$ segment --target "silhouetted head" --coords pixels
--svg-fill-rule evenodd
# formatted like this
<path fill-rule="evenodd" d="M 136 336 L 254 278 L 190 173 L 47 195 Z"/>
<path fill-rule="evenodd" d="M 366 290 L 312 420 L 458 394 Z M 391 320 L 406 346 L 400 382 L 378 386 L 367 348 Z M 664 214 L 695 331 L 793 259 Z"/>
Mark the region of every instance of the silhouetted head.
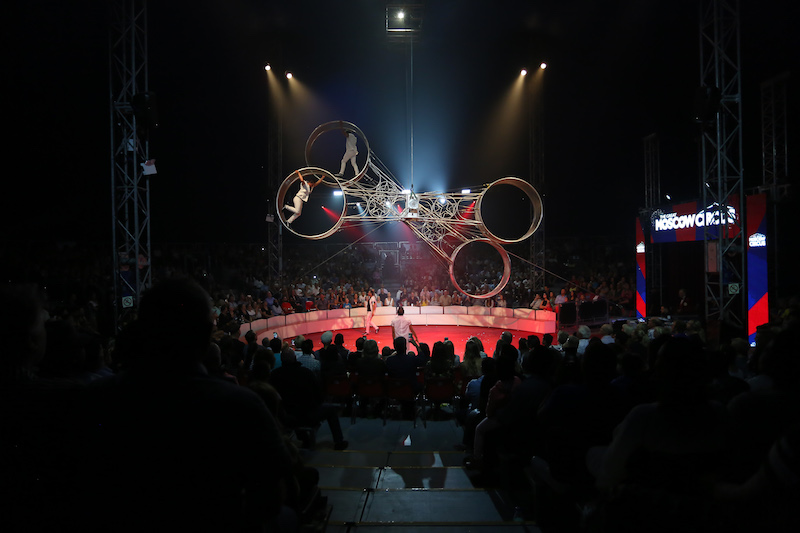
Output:
<path fill-rule="evenodd" d="M 144 293 L 139 308 L 138 324 L 142 342 L 141 359 L 154 359 L 166 365 L 197 361 L 201 361 L 207 352 L 213 326 L 209 295 L 196 283 L 187 279 L 168 279 L 157 284 Z"/>
<path fill-rule="evenodd" d="M 405 354 L 407 349 L 407 340 L 403 337 L 398 337 L 394 339 L 394 348 L 397 354 Z"/>

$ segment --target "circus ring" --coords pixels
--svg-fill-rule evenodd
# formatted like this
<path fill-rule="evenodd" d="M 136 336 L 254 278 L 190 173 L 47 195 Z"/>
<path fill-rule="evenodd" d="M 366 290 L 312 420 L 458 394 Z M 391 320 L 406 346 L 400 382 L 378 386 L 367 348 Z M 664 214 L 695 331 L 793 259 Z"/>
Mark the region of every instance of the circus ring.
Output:
<path fill-rule="evenodd" d="M 404 313 L 414 326 L 420 343 L 426 343 L 432 348 L 434 342 L 447 338 L 455 344 L 457 354 L 462 352 L 467 339 L 473 336 L 480 338 L 487 353 L 493 353 L 495 343 L 503 330 L 512 333 L 515 345 L 521 336 L 535 335 L 539 337 L 546 333 L 556 334 L 556 313 L 549 311 L 522 309 L 452 306 L 426 306 L 422 307 L 404 306 Z M 250 330 L 255 331 L 259 344 L 264 338 L 271 339 L 274 332 L 282 339 L 292 339 L 299 335 L 312 339 L 316 350 L 320 345 L 320 335 L 327 330 L 344 335 L 346 348 L 355 350 L 355 340 L 363 335 L 366 308 L 358 308 L 298 313 L 258 320 L 242 325 L 240 329 L 240 338 L 244 343 L 244 334 Z M 371 333 L 368 337 L 377 341 L 379 348 L 392 345 L 391 322 L 396 317 L 396 307 L 378 307 L 373 318 L 374 323 L 380 328 L 379 334 Z"/>

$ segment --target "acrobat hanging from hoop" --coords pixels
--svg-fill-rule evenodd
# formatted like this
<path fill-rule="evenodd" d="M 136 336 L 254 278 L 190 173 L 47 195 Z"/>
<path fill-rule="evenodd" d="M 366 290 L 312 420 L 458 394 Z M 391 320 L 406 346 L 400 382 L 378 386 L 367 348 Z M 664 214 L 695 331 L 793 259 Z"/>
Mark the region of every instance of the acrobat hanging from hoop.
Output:
<path fill-rule="evenodd" d="M 339 172 L 334 176 L 339 177 L 343 177 L 346 167 L 347 161 L 351 162 L 356 176 L 358 176 L 359 172 L 356 160 L 356 156 L 358 155 L 357 144 L 357 138 L 354 131 L 347 129 L 342 129 L 343 134 L 346 138 L 346 150 L 341 161 L 341 166 Z"/>
<path fill-rule="evenodd" d="M 311 184 L 305 180 L 299 170 L 296 172 L 299 178 L 300 183 L 300 187 L 293 200 L 293 206 L 286 205 L 282 208 L 293 213 L 286 222 L 289 225 L 301 216 L 303 204 L 308 201 L 310 195 L 314 188 L 324 180 L 324 176 L 314 183 Z"/>

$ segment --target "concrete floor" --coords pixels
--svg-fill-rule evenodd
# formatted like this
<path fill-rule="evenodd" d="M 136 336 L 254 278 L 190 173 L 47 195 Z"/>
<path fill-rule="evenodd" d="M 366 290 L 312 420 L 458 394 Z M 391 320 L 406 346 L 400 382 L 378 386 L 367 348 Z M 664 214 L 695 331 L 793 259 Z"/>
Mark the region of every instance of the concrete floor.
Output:
<path fill-rule="evenodd" d="M 444 416 L 444 420 L 428 420 L 426 428 L 419 421 L 415 429 L 411 421 L 387 420 L 386 424 L 379 418 L 359 418 L 352 425 L 349 418 L 341 417 L 340 422 L 349 447 L 347 451 L 333 451 L 333 441 L 326 422 L 319 428 L 315 449 L 302 451 L 307 464 L 320 470 L 320 490 L 333 508 L 327 530 L 332 533 L 411 532 L 479 532 L 506 531 L 540 533 L 526 507 L 522 509 L 522 519 L 514 520 L 515 507 L 510 498 L 499 490 L 477 486 L 462 466 L 463 453 L 453 448 L 462 440 L 462 431 L 453 418 Z"/>

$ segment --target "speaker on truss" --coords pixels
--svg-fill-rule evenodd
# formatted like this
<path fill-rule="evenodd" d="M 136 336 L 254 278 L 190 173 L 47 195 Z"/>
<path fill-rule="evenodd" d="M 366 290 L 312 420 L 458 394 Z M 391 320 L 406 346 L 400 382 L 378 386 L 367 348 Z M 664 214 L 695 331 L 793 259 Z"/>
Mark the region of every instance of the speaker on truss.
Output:
<path fill-rule="evenodd" d="M 718 87 L 700 86 L 695 93 L 694 106 L 694 119 L 697 123 L 704 124 L 708 123 L 714 120 L 720 109 L 721 103 L 721 91 Z"/>
<path fill-rule="evenodd" d="M 156 95 L 151 91 L 146 93 L 139 93 L 133 96 L 132 103 L 133 110 L 140 127 L 146 130 L 150 130 L 158 128 L 159 124 Z"/>

